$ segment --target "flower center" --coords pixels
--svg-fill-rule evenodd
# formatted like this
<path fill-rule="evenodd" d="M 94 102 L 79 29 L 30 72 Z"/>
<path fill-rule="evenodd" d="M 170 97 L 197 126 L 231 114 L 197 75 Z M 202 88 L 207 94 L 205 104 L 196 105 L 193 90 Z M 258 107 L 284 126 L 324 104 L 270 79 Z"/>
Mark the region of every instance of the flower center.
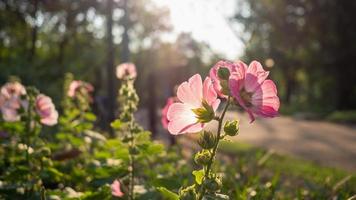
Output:
<path fill-rule="evenodd" d="M 240 96 L 243 101 L 247 107 L 253 106 L 252 105 L 251 101 L 252 99 L 252 93 L 247 92 L 245 89 L 242 89 L 240 92 Z"/>

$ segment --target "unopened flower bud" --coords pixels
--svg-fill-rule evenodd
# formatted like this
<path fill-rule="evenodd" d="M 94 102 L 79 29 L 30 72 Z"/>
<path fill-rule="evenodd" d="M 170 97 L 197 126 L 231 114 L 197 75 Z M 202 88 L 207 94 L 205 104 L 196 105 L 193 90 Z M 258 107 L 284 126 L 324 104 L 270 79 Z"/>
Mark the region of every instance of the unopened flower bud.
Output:
<path fill-rule="evenodd" d="M 200 138 L 199 137 L 198 144 L 204 149 L 210 149 L 214 147 L 216 143 L 216 138 L 211 132 L 207 131 L 203 131 Z"/>
<path fill-rule="evenodd" d="M 46 156 L 47 157 L 51 155 L 51 151 L 50 148 L 46 147 L 41 147 L 43 148 L 39 149 L 40 153 L 42 156 Z"/>
<path fill-rule="evenodd" d="M 46 157 L 42 157 L 41 160 L 42 160 L 42 164 L 45 166 L 53 166 L 53 161 L 50 159 Z"/>
<path fill-rule="evenodd" d="M 139 150 L 135 147 L 130 147 L 129 149 L 129 153 L 132 155 L 136 155 L 139 154 Z"/>
<path fill-rule="evenodd" d="M 122 122 L 130 122 L 132 118 L 130 114 L 126 112 L 122 113 L 120 117 Z"/>
<path fill-rule="evenodd" d="M 230 91 L 228 83 L 228 80 L 221 80 L 220 83 L 222 90 L 221 88 L 221 92 L 225 95 L 230 95 Z"/>
<path fill-rule="evenodd" d="M 222 186 L 222 183 L 221 178 L 217 177 L 213 178 L 211 178 L 205 179 L 203 183 L 205 188 L 209 191 L 215 191 L 219 190 Z"/>
<path fill-rule="evenodd" d="M 190 187 L 182 189 L 179 191 L 179 199 L 182 200 L 189 200 L 196 199 L 196 193 L 194 188 L 193 187 Z"/>
<path fill-rule="evenodd" d="M 122 140 L 123 142 L 127 143 L 133 140 L 133 137 L 129 135 L 125 135 Z"/>
<path fill-rule="evenodd" d="M 203 123 L 207 123 L 211 121 L 215 116 L 214 109 L 205 101 L 203 101 L 202 104 L 203 107 L 194 109 L 192 110 L 195 114 L 197 119 L 198 119 L 198 122 Z"/>
<path fill-rule="evenodd" d="M 230 72 L 228 68 L 224 67 L 220 67 L 218 70 L 218 74 L 217 72 L 219 78 L 223 80 L 228 80 L 230 75 Z"/>
<path fill-rule="evenodd" d="M 239 132 L 239 122 L 236 120 L 232 120 L 234 121 L 227 121 L 224 126 L 224 131 L 226 135 L 232 136 L 236 136 Z"/>
<path fill-rule="evenodd" d="M 207 165 L 209 162 L 211 158 L 211 153 L 207 150 L 203 150 L 200 152 L 196 153 L 194 160 L 195 160 L 196 164 L 201 165 Z"/>

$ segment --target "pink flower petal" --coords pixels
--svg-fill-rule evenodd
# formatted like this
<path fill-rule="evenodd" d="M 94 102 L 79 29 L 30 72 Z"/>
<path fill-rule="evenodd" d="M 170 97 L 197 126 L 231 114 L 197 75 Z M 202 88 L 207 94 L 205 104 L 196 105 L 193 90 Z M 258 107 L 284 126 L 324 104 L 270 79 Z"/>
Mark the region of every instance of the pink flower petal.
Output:
<path fill-rule="evenodd" d="M 36 98 L 36 109 L 37 113 L 40 117 L 40 122 L 45 125 L 51 126 L 57 124 L 58 120 L 58 114 L 52 101 L 49 97 L 42 94 L 39 94 Z"/>
<path fill-rule="evenodd" d="M 195 107 L 200 107 L 202 102 L 201 103 L 202 97 L 202 80 L 200 75 L 198 74 L 195 75 L 188 80 L 190 81 L 182 83 L 178 88 L 177 92 L 177 96 L 180 101 L 184 103 L 189 104 Z M 199 91 L 200 88 L 200 93 Z"/>
<path fill-rule="evenodd" d="M 184 82 L 178 87 L 177 96 L 181 103 L 173 103 L 168 109 L 167 116 L 168 122 L 168 129 L 170 133 L 174 135 L 187 133 L 191 133 L 201 131 L 205 124 L 199 122 L 196 115 L 192 110 L 203 107 L 202 103 L 205 101 L 216 110 L 220 102 L 217 98 L 217 94 L 214 89 L 213 85 L 210 78 L 206 78 L 203 84 L 200 74 L 196 74 L 189 79 L 188 82 Z"/>
<path fill-rule="evenodd" d="M 20 120 L 20 116 L 18 114 L 17 110 L 15 109 L 3 107 L 1 110 L 3 115 L 4 120 L 10 122 L 14 122 Z"/>
<path fill-rule="evenodd" d="M 111 184 L 111 188 L 112 194 L 113 196 L 120 197 L 124 196 L 124 194 L 121 190 L 120 186 L 120 182 L 117 180 L 116 180 Z"/>
<path fill-rule="evenodd" d="M 228 69 L 230 73 L 230 75 L 234 73 L 237 73 L 243 75 L 245 74 L 245 67 L 247 70 L 247 65 L 241 61 L 236 62 L 238 63 L 234 63 L 227 61 L 218 61 L 220 62 L 216 63 L 210 71 L 209 75 L 212 80 L 214 88 L 217 93 L 220 97 L 227 98 L 227 96 L 222 93 L 222 88 L 219 77 L 218 76 L 218 70 L 222 67 L 224 67 Z"/>
<path fill-rule="evenodd" d="M 197 120 L 194 113 L 193 113 L 192 109 L 193 108 L 188 105 L 181 103 L 173 103 L 169 108 L 168 110 L 167 117 L 169 121 L 168 125 L 168 129 L 170 133 L 175 135 L 184 133 L 188 133 L 197 132 L 201 130 L 203 126 L 194 126 L 197 124 Z"/>
<path fill-rule="evenodd" d="M 174 100 L 175 98 L 174 97 L 170 97 L 169 99 L 168 97 L 166 104 L 162 110 L 161 113 L 161 121 L 162 125 L 166 130 L 168 127 L 168 122 L 169 122 L 167 118 L 168 108 L 169 110 L 170 105 L 172 105 L 173 104 L 175 100 Z"/>
<path fill-rule="evenodd" d="M 214 103 L 214 102 L 217 98 L 217 94 L 213 86 L 211 79 L 208 77 L 204 80 L 203 87 L 203 97 L 210 105 Z"/>
<path fill-rule="evenodd" d="M 280 104 L 279 99 L 277 95 L 277 89 L 275 84 L 270 80 L 266 80 L 269 72 L 263 70 L 262 66 L 258 61 L 253 61 L 247 69 L 248 70 L 242 70 L 246 68 L 244 67 L 240 68 L 240 72 L 234 73 L 230 76 L 229 85 L 230 91 L 232 95 L 240 105 L 243 108 L 247 111 L 252 123 L 255 119 L 254 114 L 259 115 L 263 117 L 274 117 L 278 115 L 278 111 Z M 250 100 L 248 96 L 243 99 L 240 95 L 241 91 L 245 95 L 251 95 Z M 245 75 L 242 75 L 243 71 L 245 71 Z M 250 102 L 243 102 L 248 101 Z"/>
<path fill-rule="evenodd" d="M 277 90 L 275 85 L 273 81 L 269 80 L 265 80 L 262 84 L 256 91 L 253 95 L 252 98 L 252 103 L 254 106 L 254 112 L 264 117 L 273 117 L 278 116 L 278 111 L 280 104 L 280 103 L 279 99 L 277 95 Z"/>
<path fill-rule="evenodd" d="M 246 72 L 245 79 L 245 88 L 247 92 L 249 92 L 253 93 L 263 82 L 267 77 L 269 74 L 269 72 L 264 70 L 262 66 L 259 62 L 255 61 L 253 61 L 249 66 Z"/>
<path fill-rule="evenodd" d="M 122 79 L 125 77 L 131 78 L 135 78 L 137 77 L 136 66 L 132 63 L 122 63 L 116 67 L 116 72 L 117 78 Z"/>

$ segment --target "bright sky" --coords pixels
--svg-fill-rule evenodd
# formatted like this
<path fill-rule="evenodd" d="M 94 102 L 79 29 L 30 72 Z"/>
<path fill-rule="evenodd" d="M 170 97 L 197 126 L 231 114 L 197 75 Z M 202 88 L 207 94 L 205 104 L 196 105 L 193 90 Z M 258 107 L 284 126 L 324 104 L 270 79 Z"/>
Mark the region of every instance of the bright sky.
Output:
<path fill-rule="evenodd" d="M 233 14 L 236 2 L 236 0 L 152 0 L 159 5 L 169 7 L 171 22 L 174 28 L 174 33 L 177 34 L 181 32 L 190 32 L 195 40 L 207 42 L 213 50 L 224 55 L 226 59 L 234 60 L 243 54 L 244 45 L 241 40 L 237 37 L 231 29 L 228 23 L 227 18 Z M 237 27 L 239 34 L 242 33 L 242 27 Z"/>

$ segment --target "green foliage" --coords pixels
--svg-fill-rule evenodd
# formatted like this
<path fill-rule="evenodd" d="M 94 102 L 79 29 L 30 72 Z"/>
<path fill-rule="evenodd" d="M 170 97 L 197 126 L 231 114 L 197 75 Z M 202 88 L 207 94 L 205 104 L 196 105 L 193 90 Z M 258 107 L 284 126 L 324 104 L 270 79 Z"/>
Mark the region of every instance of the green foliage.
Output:
<path fill-rule="evenodd" d="M 356 121 L 356 111 L 335 111 L 326 116 L 326 119 L 334 122 L 345 123 L 355 123 Z"/>
<path fill-rule="evenodd" d="M 157 190 L 161 193 L 163 198 L 167 200 L 179 200 L 179 196 L 176 194 L 163 187 L 158 187 Z"/>
<path fill-rule="evenodd" d="M 303 111 L 321 113 L 337 110 L 356 109 L 356 82 L 354 78 L 356 70 L 353 64 L 345 64 L 352 63 L 355 56 L 356 48 L 352 35 L 356 31 L 356 27 L 351 25 L 355 16 L 353 10 L 356 5 L 350 2 L 325 1 L 317 1 L 309 2 L 301 0 L 289 1 L 278 0 L 272 1 L 249 0 L 237 3 L 235 16 L 233 22 L 243 23 L 247 37 L 244 37 L 246 44 L 244 55 L 245 59 L 259 59 L 264 60 L 264 66 L 268 68 L 276 81 L 279 95 L 283 101 L 282 107 L 296 107 L 295 112 Z"/>
<path fill-rule="evenodd" d="M 121 190 L 125 194 L 122 199 L 135 199 L 140 200 L 151 199 L 192 200 L 201 198 L 208 199 L 327 199 L 333 198 L 346 199 L 355 194 L 356 179 L 354 174 L 336 169 L 321 167 L 309 162 L 278 155 L 259 149 L 253 148 L 245 144 L 228 142 L 225 140 L 227 136 L 236 134 L 238 127 L 238 121 L 228 122 L 221 126 L 225 133 L 218 137 L 207 131 L 202 132 L 198 142 L 202 149 L 195 154 L 193 159 L 185 159 L 184 155 L 189 149 L 180 144 L 169 148 L 158 142 L 151 140 L 151 133 L 143 129 L 135 120 L 133 113 L 137 109 L 138 99 L 133 85 L 126 87 L 128 96 L 119 98 L 122 104 L 120 117 L 111 123 L 116 135 L 111 136 L 101 130 L 97 130 L 94 125 L 96 117 L 90 110 L 90 106 L 83 106 L 79 105 L 76 98 L 65 97 L 63 103 L 63 113 L 60 118 L 58 127 L 54 129 L 58 133 L 51 133 L 43 132 L 39 123 L 34 126 L 29 126 L 32 117 L 24 110 L 22 114 L 28 117 L 24 117 L 18 122 L 5 122 L 0 119 L 0 199 L 99 199 L 108 200 L 113 198 L 110 185 L 115 180 L 120 180 Z M 82 96 L 81 102 L 86 105 L 90 105 L 89 98 Z M 218 156 L 213 152 L 218 143 L 220 151 Z M 30 143 L 26 143 L 26 137 L 30 136 Z M 73 80 L 73 76 L 67 76 L 69 80 Z M 132 79 L 127 84 L 133 84 Z M 186 142 L 184 137 L 181 143 Z"/>
<path fill-rule="evenodd" d="M 204 175 L 204 170 L 196 170 L 191 173 L 195 176 L 195 182 L 200 185 L 202 184 Z"/>

